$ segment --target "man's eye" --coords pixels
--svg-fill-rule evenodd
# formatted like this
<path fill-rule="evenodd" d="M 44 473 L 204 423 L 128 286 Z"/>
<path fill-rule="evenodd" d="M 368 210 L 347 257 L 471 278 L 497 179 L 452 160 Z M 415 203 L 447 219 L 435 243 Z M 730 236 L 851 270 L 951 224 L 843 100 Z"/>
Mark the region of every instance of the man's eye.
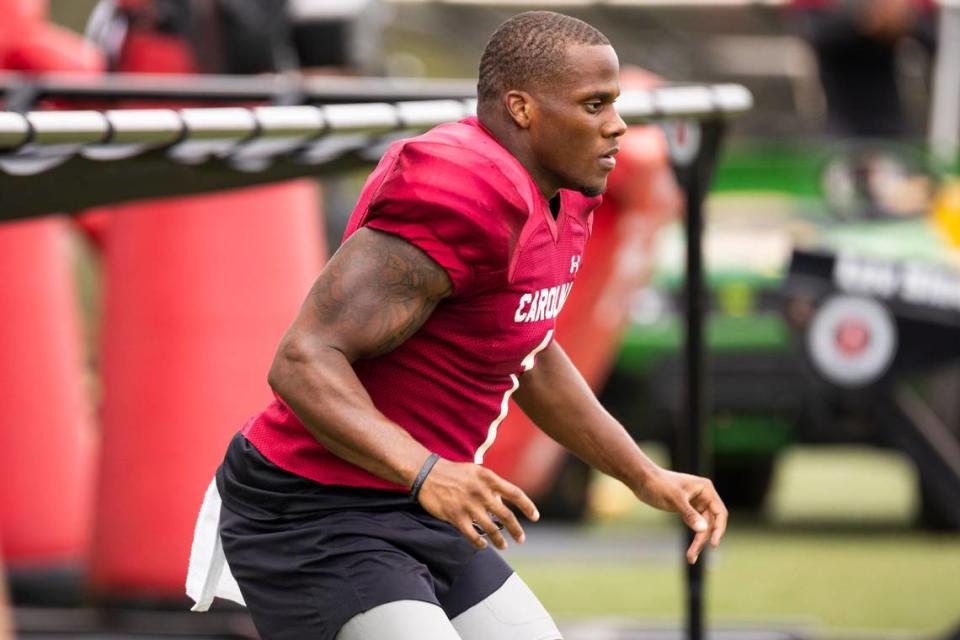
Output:
<path fill-rule="evenodd" d="M 592 113 L 596 113 L 600 111 L 603 106 L 602 102 L 597 101 L 595 102 L 591 102 L 585 103 L 586 108 L 588 112 Z"/>

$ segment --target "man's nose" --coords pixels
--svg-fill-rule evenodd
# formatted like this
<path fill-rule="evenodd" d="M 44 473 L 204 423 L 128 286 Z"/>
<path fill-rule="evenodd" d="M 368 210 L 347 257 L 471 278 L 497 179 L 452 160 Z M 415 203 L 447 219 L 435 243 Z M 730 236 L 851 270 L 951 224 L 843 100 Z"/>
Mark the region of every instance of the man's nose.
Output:
<path fill-rule="evenodd" d="M 613 111 L 614 117 L 607 124 L 604 131 L 604 137 L 608 137 L 615 138 L 624 135 L 627 129 L 627 125 L 615 108 Z"/>

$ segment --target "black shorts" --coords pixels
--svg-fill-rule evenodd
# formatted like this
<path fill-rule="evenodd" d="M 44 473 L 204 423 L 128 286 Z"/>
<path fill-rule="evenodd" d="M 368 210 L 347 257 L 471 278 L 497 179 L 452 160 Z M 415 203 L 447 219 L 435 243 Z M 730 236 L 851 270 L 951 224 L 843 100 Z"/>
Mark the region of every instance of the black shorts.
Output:
<path fill-rule="evenodd" d="M 421 600 L 441 606 L 449 619 L 461 614 L 497 590 L 513 571 L 491 547 L 478 552 L 452 525 L 434 518 L 406 495 L 387 491 L 322 485 L 284 471 L 264 458 L 241 434 L 235 435 L 215 479 L 223 502 L 219 527 L 225 555 L 263 640 L 333 640 L 342 625 L 354 616 L 379 605 L 398 600 Z"/>

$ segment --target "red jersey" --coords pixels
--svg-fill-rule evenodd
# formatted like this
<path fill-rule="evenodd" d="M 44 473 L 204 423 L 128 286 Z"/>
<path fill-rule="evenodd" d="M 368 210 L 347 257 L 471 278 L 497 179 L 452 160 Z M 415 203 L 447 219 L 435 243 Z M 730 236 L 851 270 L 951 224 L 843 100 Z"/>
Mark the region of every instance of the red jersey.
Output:
<path fill-rule="evenodd" d="M 362 226 L 399 236 L 422 250 L 448 272 L 454 290 L 436 308 L 418 332 L 390 353 L 354 363 L 353 368 L 378 410 L 402 427 L 428 449 L 452 461 L 481 463 L 508 411 L 509 398 L 518 387 L 521 374 L 534 366 L 536 355 L 552 341 L 557 316 L 569 294 L 584 253 L 594 210 L 601 200 L 561 189 L 557 219 L 525 168 L 473 117 L 393 144 L 367 181 L 345 232 L 345 239 Z M 409 489 L 382 479 L 330 453 L 279 398 L 243 428 L 242 433 L 276 466 L 319 483 L 405 491 Z"/>

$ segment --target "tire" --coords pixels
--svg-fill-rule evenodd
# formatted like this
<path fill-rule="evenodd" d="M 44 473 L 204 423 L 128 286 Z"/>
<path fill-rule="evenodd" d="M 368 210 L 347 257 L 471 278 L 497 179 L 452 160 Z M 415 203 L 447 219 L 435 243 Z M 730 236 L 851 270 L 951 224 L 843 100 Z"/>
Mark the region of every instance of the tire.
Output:
<path fill-rule="evenodd" d="M 918 523 L 921 528 L 929 531 L 946 532 L 960 530 L 960 527 L 942 507 L 922 481 L 920 484 L 920 509 L 918 515 Z"/>
<path fill-rule="evenodd" d="M 772 482 L 775 467 L 776 455 L 769 456 L 725 456 L 714 460 L 713 481 L 718 492 L 729 510 L 735 511 L 759 513 L 763 510 Z"/>
<path fill-rule="evenodd" d="M 773 453 L 768 455 L 730 455 L 716 456 L 710 476 L 718 493 L 728 510 L 746 514 L 759 514 L 763 511 L 773 479 L 777 454 Z M 678 469 L 678 460 L 674 443 L 670 450 L 671 468 Z"/>

